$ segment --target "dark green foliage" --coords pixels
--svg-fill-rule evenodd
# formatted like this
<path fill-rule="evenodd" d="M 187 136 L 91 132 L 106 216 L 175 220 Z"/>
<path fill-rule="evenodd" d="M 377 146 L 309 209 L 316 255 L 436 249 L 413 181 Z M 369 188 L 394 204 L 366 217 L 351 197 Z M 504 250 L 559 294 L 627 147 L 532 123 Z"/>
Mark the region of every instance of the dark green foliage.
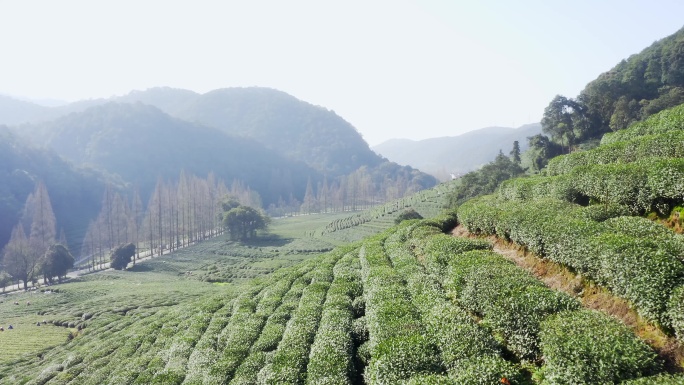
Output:
<path fill-rule="evenodd" d="M 670 134 L 674 135 L 678 132 L 684 129 L 683 120 L 684 122 L 684 105 L 671 108 L 663 111 L 650 117 L 644 121 L 633 124 L 628 129 L 604 135 L 601 141 L 601 145 L 610 145 L 619 142 L 626 142 L 639 139 L 644 136 Z M 647 137 L 642 140 L 649 140 Z"/>
<path fill-rule="evenodd" d="M 116 270 L 124 270 L 131 261 L 132 257 L 136 254 L 135 253 L 136 248 L 134 243 L 128 243 L 130 244 L 121 245 L 114 249 L 111 254 L 111 267 Z"/>
<path fill-rule="evenodd" d="M 540 344 L 546 362 L 543 368 L 544 380 L 550 384 L 594 384 L 613 383 L 657 372 L 661 367 L 656 358 L 656 354 L 650 347 L 633 335 L 629 329 L 615 320 L 599 312 L 587 310 L 581 311 L 563 312 L 541 323 Z"/>
<path fill-rule="evenodd" d="M 500 184 L 504 181 L 521 175 L 525 172 L 519 165 L 513 162 L 506 156 L 500 153 L 495 160 L 482 167 L 480 170 L 471 172 L 465 175 L 459 179 L 459 183 L 450 195 L 449 199 L 451 207 L 456 207 L 468 199 L 479 196 L 493 193 Z"/>
<path fill-rule="evenodd" d="M 668 108 L 684 103 L 684 28 L 674 34 L 655 43 L 641 52 L 622 61 L 609 71 L 602 74 L 583 89 L 576 100 L 558 96 L 551 101 L 545 112 L 542 124 L 545 130 L 551 134 L 555 142 L 566 146 L 571 144 L 571 138 L 589 138 L 596 138 L 607 132 L 621 130 L 633 123 Z"/>
<path fill-rule="evenodd" d="M 49 247 L 49 248 L 43 257 L 41 261 L 40 269 L 46 281 L 52 283 L 54 277 L 58 277 L 60 282 L 70 268 L 74 267 L 74 257 L 64 245 L 58 244 Z"/>
<path fill-rule="evenodd" d="M 522 358 L 533 359 L 539 354 L 538 335 L 540 322 L 549 315 L 560 311 L 577 309 L 579 305 L 576 301 L 563 293 L 553 291 L 545 287 L 541 282 L 497 254 L 485 251 L 471 251 L 453 257 L 447 276 L 446 287 L 462 305 L 471 311 L 483 316 L 485 321 L 505 338 L 507 347 Z"/>
<path fill-rule="evenodd" d="M 410 208 L 405 210 L 395 218 L 395 224 L 398 224 L 405 220 L 419 219 L 423 219 L 423 217 L 417 212 L 412 208 Z"/>
<path fill-rule="evenodd" d="M 546 258 L 565 265 L 608 287 L 616 294 L 631 301 L 642 315 L 653 321 L 668 326 L 678 317 L 677 312 L 666 314 L 668 300 L 674 289 L 682 284 L 684 277 L 684 265 L 681 260 L 682 241 L 681 237 L 657 224 L 645 225 L 645 219 L 631 218 L 621 218 L 609 219 L 604 222 L 597 222 L 586 216 L 586 209 L 569 203 L 545 200 L 536 200 L 524 203 L 498 201 L 490 197 L 462 205 L 459 209 L 459 218 L 469 230 L 504 236 Z"/>
<path fill-rule="evenodd" d="M 557 94 L 545 109 L 541 123 L 543 132 L 549 135 L 553 142 L 558 143 L 561 147 L 561 152 L 566 152 L 579 139 L 585 134 L 586 128 L 583 109 L 581 104 L 574 100 Z"/>
<path fill-rule="evenodd" d="M 528 139 L 528 150 L 524 155 L 530 165 L 531 171 L 538 173 L 545 167 L 549 160 L 559 155 L 563 152 L 560 145 L 550 141 L 548 137 L 540 134 L 526 138 Z"/>
<path fill-rule="evenodd" d="M 256 236 L 256 231 L 265 229 L 270 221 L 270 218 L 258 210 L 248 206 L 239 205 L 234 207 L 228 203 L 225 203 L 224 210 L 229 207 L 229 210 L 223 213 L 223 224 L 233 239 L 245 240 Z"/>
<path fill-rule="evenodd" d="M 519 143 L 517 140 L 513 142 L 513 147 L 510 153 L 510 158 L 512 162 L 516 164 L 520 164 L 521 162 L 521 152 Z"/>
<path fill-rule="evenodd" d="M 684 376 L 680 374 L 676 375 L 664 374 L 655 376 L 647 377 L 625 381 L 620 384 L 625 385 L 679 385 L 684 384 Z"/>

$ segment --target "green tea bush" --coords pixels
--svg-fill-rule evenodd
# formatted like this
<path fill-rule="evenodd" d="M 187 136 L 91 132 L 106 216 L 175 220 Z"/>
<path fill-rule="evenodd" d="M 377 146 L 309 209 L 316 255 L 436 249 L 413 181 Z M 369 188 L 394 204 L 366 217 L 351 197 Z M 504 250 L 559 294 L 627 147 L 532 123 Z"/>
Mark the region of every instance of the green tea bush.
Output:
<path fill-rule="evenodd" d="M 667 317 L 669 321 L 669 325 L 673 328 L 675 334 L 680 341 L 684 342 L 684 286 L 680 286 L 673 290 L 672 294 L 669 299 L 667 309 Z"/>
<path fill-rule="evenodd" d="M 591 277 L 597 277 L 601 267 L 600 262 L 596 255 L 596 250 L 588 240 L 607 232 L 606 226 L 602 223 L 586 220 L 568 218 L 566 221 L 559 217 L 548 220 L 555 225 L 544 226 L 545 232 L 541 235 L 544 245 L 544 252 L 543 256 L 553 261 L 567 266 L 580 273 L 589 275 Z"/>
<path fill-rule="evenodd" d="M 385 248 L 396 270 L 406 282 L 413 303 L 420 313 L 427 335 L 437 346 L 440 352 L 442 366 L 450 372 L 457 372 L 468 360 L 487 356 L 496 357 L 501 354 L 501 348 L 488 331 L 478 325 L 465 310 L 457 306 L 449 300 L 439 284 L 430 275 L 429 277 L 410 250 L 409 242 L 405 243 L 399 241 L 403 238 L 397 234 L 393 234 L 386 239 Z"/>
<path fill-rule="evenodd" d="M 684 107 L 680 105 L 660 112 L 651 116 L 645 120 L 633 124 L 626 129 L 611 133 L 605 134 L 601 142 L 602 145 L 607 145 L 616 142 L 629 140 L 643 136 L 648 135 L 658 134 L 676 131 L 684 129 Z"/>
<path fill-rule="evenodd" d="M 470 200 L 462 204 L 458 209 L 458 216 L 460 223 L 464 225 L 469 232 L 480 235 L 492 235 L 496 234 L 495 224 L 502 211 L 498 206 L 496 197 L 492 195 Z"/>
<path fill-rule="evenodd" d="M 352 309 L 352 296 L 358 291 L 355 284 L 359 277 L 354 272 L 350 265 L 351 255 L 347 255 L 334 266 L 334 279 L 328 291 L 319 328 L 310 351 L 309 360 L 306 370 L 306 384 L 351 384 L 353 352 L 353 342 L 351 334 L 353 314 Z"/>
<path fill-rule="evenodd" d="M 325 257 L 311 273 L 312 279 L 311 284 L 307 286 L 302 295 L 299 306 L 291 319 L 287 324 L 286 329 L 275 353 L 271 364 L 266 367 L 265 382 L 270 384 L 284 381 L 290 383 L 303 383 L 305 379 L 306 369 L 308 362 L 311 344 L 312 344 L 321 318 L 323 303 L 333 278 L 332 270 L 334 265 L 341 256 L 333 253 Z"/>
<path fill-rule="evenodd" d="M 648 345 L 636 337 L 628 328 L 617 321 L 599 312 L 588 310 L 562 312 L 549 318 L 541 323 L 540 344 L 545 361 L 542 371 L 545 384 L 602 384 L 613 383 L 654 373 L 660 370 L 661 366 L 656 354 Z"/>
<path fill-rule="evenodd" d="M 648 158 L 684 158 L 684 131 L 675 131 L 652 135 L 635 137 L 625 141 L 613 142 L 588 151 L 574 153 L 554 158 L 549 161 L 546 170 L 548 175 L 560 175 L 570 173 L 575 167 L 596 164 L 629 163 Z"/>
<path fill-rule="evenodd" d="M 371 361 L 366 370 L 365 380 L 370 384 L 395 384 L 420 374 L 438 373 L 441 369 L 439 362 L 437 351 L 432 341 L 420 333 L 412 333 L 409 335 L 397 336 L 380 341 L 372 351 Z"/>
<path fill-rule="evenodd" d="M 641 217 L 620 216 L 604 221 L 608 227 L 619 233 L 634 237 L 647 238 L 656 241 L 659 248 L 665 250 L 680 259 L 684 260 L 684 236 L 676 233 L 657 222 Z"/>
<path fill-rule="evenodd" d="M 501 213 L 488 219 L 489 223 L 499 236 L 506 237 L 543 257 L 564 265 L 608 287 L 616 294 L 631 301 L 636 307 L 639 313 L 651 320 L 666 326 L 670 325 L 672 315 L 665 314 L 667 304 L 673 289 L 683 284 L 684 266 L 681 260 L 682 237 L 657 224 L 641 219 L 631 217 L 608 219 L 603 222 L 597 222 L 588 218 L 586 209 L 572 204 L 560 205 L 548 200 L 538 200 L 523 204 L 510 201 L 504 202 L 488 199 L 473 200 L 461 206 L 467 211 L 459 216 L 467 227 L 472 219 L 475 223 L 494 211 Z M 451 285 L 460 284 L 455 280 Z"/>
<path fill-rule="evenodd" d="M 684 274 L 684 264 L 677 258 L 667 252 L 660 249 L 658 243 L 642 238 L 636 238 L 624 235 L 614 234 L 603 234 L 590 241 L 594 245 L 596 258 L 600 261 L 600 268 L 596 277 L 598 281 L 605 284 L 617 295 L 627 299 L 636 305 L 638 312 L 647 318 L 665 325 L 670 324 L 665 314 L 666 305 L 673 288 L 681 285 Z"/>
<path fill-rule="evenodd" d="M 367 383 L 376 384 L 390 384 L 405 380 L 418 374 L 428 374 L 440 371 L 438 352 L 433 342 L 426 338 L 424 328 L 418 311 L 411 303 L 409 294 L 402 279 L 392 267 L 382 245 L 389 234 L 381 234 L 365 242 L 359 253 L 364 284 L 364 294 L 366 301 L 366 317 L 370 338 L 369 342 L 370 360 L 364 375 Z"/>
<path fill-rule="evenodd" d="M 513 267 L 513 263 L 502 258 L 497 254 L 490 251 L 478 250 L 463 253 L 452 259 L 449 264 L 447 271 L 447 276 L 444 287 L 447 292 L 453 297 L 460 296 L 468 281 L 466 279 L 467 275 L 471 273 L 473 269 L 483 265 L 498 266 L 509 269 Z"/>
<path fill-rule="evenodd" d="M 423 256 L 425 265 L 431 273 L 438 277 L 442 277 L 449 261 L 457 255 L 467 251 L 476 250 L 491 250 L 492 246 L 490 242 L 483 240 L 470 239 L 450 236 L 445 234 L 439 234 L 420 239 L 412 239 L 411 244 L 415 246 L 417 253 Z"/>
<path fill-rule="evenodd" d="M 518 384 L 523 383 L 523 376 L 513 363 L 507 361 L 500 357 L 491 357 L 486 356 L 482 357 L 477 357 L 466 360 L 453 370 L 448 373 L 456 384 L 468 384 L 485 385 L 502 384 L 504 378 L 512 384 Z"/>
<path fill-rule="evenodd" d="M 485 322 L 504 337 L 507 347 L 521 358 L 534 359 L 539 354 L 538 343 L 539 323 L 549 315 L 565 310 L 578 309 L 579 303 L 565 294 L 548 289 L 538 280 L 497 254 L 492 254 L 479 259 L 466 257 L 471 264 L 467 267 L 463 260 L 454 263 L 459 267 L 450 269 L 450 280 L 462 282 L 456 290 L 458 301 L 469 310 L 482 315 Z"/>
<path fill-rule="evenodd" d="M 429 375 L 418 375 L 413 377 L 404 383 L 407 385 L 456 385 L 461 384 L 451 378 L 443 375 L 438 375 L 433 374 Z"/>
<path fill-rule="evenodd" d="M 684 376 L 682 375 L 661 374 L 661 375 L 646 377 L 630 380 L 625 381 L 620 384 L 622 385 L 684 385 Z"/>
<path fill-rule="evenodd" d="M 499 188 L 498 193 L 498 197 L 503 200 L 522 201 L 526 201 L 534 199 L 549 198 L 571 202 L 573 202 L 579 199 L 579 192 L 574 186 L 573 181 L 567 176 L 540 177 L 530 178 L 517 178 L 504 181 Z"/>
<path fill-rule="evenodd" d="M 617 217 L 630 215 L 630 211 L 628 207 L 624 205 L 613 204 L 607 203 L 609 204 L 597 204 L 576 208 L 568 214 L 574 218 L 587 221 L 602 222 L 608 219 Z"/>

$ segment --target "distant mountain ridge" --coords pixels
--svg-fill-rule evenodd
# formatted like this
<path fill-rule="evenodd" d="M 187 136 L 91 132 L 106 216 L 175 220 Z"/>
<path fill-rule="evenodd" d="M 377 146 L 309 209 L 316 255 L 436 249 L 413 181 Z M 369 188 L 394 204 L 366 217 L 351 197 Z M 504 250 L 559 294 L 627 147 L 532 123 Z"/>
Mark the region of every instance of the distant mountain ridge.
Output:
<path fill-rule="evenodd" d="M 10 232 L 21 216 L 24 204 L 29 194 L 33 193 L 36 181 L 43 181 L 48 189 L 57 221 L 57 231 L 64 230 L 67 240 L 73 245 L 80 241 L 89 221 L 97 214 L 106 181 L 102 174 L 92 169 L 78 168 L 60 157 L 52 151 L 37 148 L 28 144 L 5 126 L 0 125 L 0 250 L 8 240 Z"/>
<path fill-rule="evenodd" d="M 133 91 L 126 95 L 107 99 L 95 99 L 76 102 L 64 106 L 49 108 L 25 101 L 0 99 L 0 112 L 5 102 L 12 105 L 7 114 L 0 116 L 0 124 L 15 125 L 21 123 L 39 123 L 49 121 L 74 113 L 82 112 L 91 107 L 113 102 L 126 103 L 141 103 L 153 106 L 176 118 L 218 129 L 228 134 L 254 139 L 268 148 L 294 160 L 303 162 L 322 173 L 332 177 L 348 174 L 363 166 L 376 167 L 386 161 L 371 150 L 362 137 L 351 124 L 331 111 L 300 100 L 284 92 L 268 88 L 256 87 L 219 89 L 202 94 L 187 90 L 164 87 L 159 87 L 141 91 Z M 36 111 L 35 115 L 10 113 L 18 107 L 27 110 Z"/>
<path fill-rule="evenodd" d="M 408 165 L 430 174 L 442 180 L 448 179 L 451 174 L 462 174 L 476 169 L 494 159 L 500 150 L 507 154 L 511 151 L 514 141 L 518 141 L 523 152 L 527 147 L 527 137 L 541 133 L 541 125 L 536 123 L 522 126 L 518 128 L 498 127 L 488 127 L 472 131 L 456 136 L 433 138 L 417 141 L 406 139 L 392 139 L 371 148 L 389 160 L 402 165 Z"/>
<path fill-rule="evenodd" d="M 254 140 L 238 137 L 231 137 L 216 129 L 174 118 L 155 107 L 138 102 L 133 104 L 127 103 L 109 102 L 104 104 L 91 107 L 81 112 L 75 112 L 53 121 L 19 126 L 16 130 L 36 144 L 52 149 L 75 164 L 88 165 L 120 176 L 126 181 L 139 188 L 142 196 L 147 196 L 153 189 L 158 177 L 169 179 L 176 178 L 181 169 L 196 175 L 205 176 L 212 171 L 228 183 L 237 178 L 260 192 L 267 203 L 272 203 L 282 196 L 301 195 L 309 177 L 319 181 L 323 177 L 302 162 L 287 159 L 268 150 Z M 290 180 L 276 188 L 269 187 L 273 172 L 289 176 Z"/>
<path fill-rule="evenodd" d="M 202 95 L 188 90 L 160 88 L 132 92 L 120 97 L 80 101 L 57 107 L 48 107 L 10 98 L 0 98 L 0 117 L 0 123 L 9 122 L 7 131 L 53 155 L 57 163 L 96 170 L 122 187 L 124 193 L 137 190 L 145 202 L 159 181 L 174 183 L 182 171 L 204 178 L 210 173 L 230 186 L 235 181 L 258 194 L 264 208 L 297 211 L 304 200 L 308 210 L 315 210 L 320 199 L 329 207 L 334 189 L 338 209 L 355 208 L 363 200 L 362 205 L 368 205 L 434 186 L 438 182 L 435 178 L 410 167 L 394 164 L 374 153 L 353 126 L 331 111 L 299 100 L 281 91 L 257 87 L 216 90 Z M 0 228 L 0 248 L 24 201 L 10 185 L 14 169 L 28 169 L 40 155 L 23 157 L 0 178 L 0 185 L 8 181 L 7 196 L 14 196 L 5 229 Z M 93 220 L 93 210 L 68 230 L 69 239 L 81 239 L 85 227 L 82 220 Z M 89 198 L 96 210 L 100 200 Z M 36 173 L 33 183 L 46 177 Z M 75 182 L 75 188 L 90 188 Z M 102 191 L 103 181 L 95 190 Z M 70 202 L 73 210 L 79 205 Z"/>

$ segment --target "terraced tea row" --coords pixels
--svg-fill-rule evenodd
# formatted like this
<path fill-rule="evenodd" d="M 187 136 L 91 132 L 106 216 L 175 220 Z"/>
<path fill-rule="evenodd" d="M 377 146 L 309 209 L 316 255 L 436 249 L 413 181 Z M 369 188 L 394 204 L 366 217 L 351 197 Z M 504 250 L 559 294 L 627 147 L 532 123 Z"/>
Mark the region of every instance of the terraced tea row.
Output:
<path fill-rule="evenodd" d="M 567 266 L 610 288 L 615 294 L 631 301 L 643 316 L 664 326 L 673 328 L 681 339 L 684 333 L 682 315 L 684 264 L 681 259 L 684 252 L 684 239 L 665 228 L 644 218 L 630 217 L 619 217 L 607 220 L 603 215 L 610 216 L 610 212 L 603 211 L 602 207 L 582 207 L 558 201 L 543 200 L 521 203 L 502 201 L 489 197 L 470 202 L 459 208 L 459 218 L 467 229 L 476 234 L 497 235 L 525 246 L 538 255 Z M 595 216 L 604 221 L 592 220 Z"/>
<path fill-rule="evenodd" d="M 227 287 L 192 282 L 206 286 L 200 291 L 188 290 L 188 295 L 171 304 L 155 306 L 134 306 L 124 311 L 94 311 L 84 330 L 67 343 L 41 352 L 40 360 L 30 355 L 1 368 L 0 383 L 93 384 L 196 384 L 219 383 L 242 384 L 462 384 L 466 383 L 557 384 L 612 383 L 658 374 L 663 368 L 654 351 L 622 325 L 601 313 L 581 309 L 577 300 L 550 288 L 491 250 L 491 245 L 485 241 L 454 238 L 442 233 L 457 221 L 453 213 L 429 220 L 407 221 L 361 243 L 342 248 L 239 286 Z M 647 380 L 675 384 L 683 378 L 662 375 Z M 90 287 L 91 281 L 70 284 Z M 109 282 L 103 274 L 100 285 Z"/>

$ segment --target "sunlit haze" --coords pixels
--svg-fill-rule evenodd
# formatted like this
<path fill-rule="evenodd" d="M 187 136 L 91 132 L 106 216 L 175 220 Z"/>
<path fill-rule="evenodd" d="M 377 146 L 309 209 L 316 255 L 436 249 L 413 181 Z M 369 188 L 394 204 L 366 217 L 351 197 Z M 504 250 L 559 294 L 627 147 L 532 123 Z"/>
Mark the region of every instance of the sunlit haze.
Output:
<path fill-rule="evenodd" d="M 279 89 L 305 101 L 331 109 L 354 125 L 372 146 L 390 138 L 420 139 L 461 134 L 466 131 L 492 125 L 515 127 L 540 120 L 545 107 L 556 93 L 575 97 L 584 85 L 628 56 L 677 31 L 683 26 L 684 2 L 678 1 L 504 1 L 187 1 L 64 1 L 0 1 L 0 93 L 20 98 L 74 100 L 115 96 L 159 86 L 189 89 L 201 93 L 219 88 L 257 86 Z"/>

